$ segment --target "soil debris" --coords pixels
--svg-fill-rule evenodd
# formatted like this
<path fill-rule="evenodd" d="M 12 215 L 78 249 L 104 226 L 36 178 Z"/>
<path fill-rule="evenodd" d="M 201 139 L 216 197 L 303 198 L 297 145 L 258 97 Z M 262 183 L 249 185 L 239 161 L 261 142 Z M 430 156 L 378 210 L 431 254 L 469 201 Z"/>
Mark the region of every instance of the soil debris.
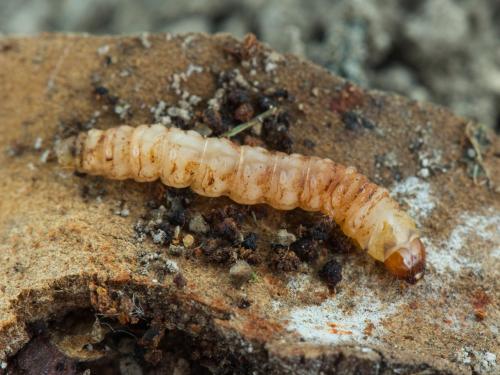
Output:
<path fill-rule="evenodd" d="M 342 280 L 342 268 L 341 264 L 337 261 L 332 259 L 326 262 L 318 273 L 319 277 L 324 280 L 327 285 L 331 288 L 335 288 Z"/>
<path fill-rule="evenodd" d="M 244 284 L 252 278 L 253 271 L 251 266 L 247 262 L 243 260 L 239 260 L 229 269 L 229 275 L 232 283 L 236 288 L 240 288 Z"/>

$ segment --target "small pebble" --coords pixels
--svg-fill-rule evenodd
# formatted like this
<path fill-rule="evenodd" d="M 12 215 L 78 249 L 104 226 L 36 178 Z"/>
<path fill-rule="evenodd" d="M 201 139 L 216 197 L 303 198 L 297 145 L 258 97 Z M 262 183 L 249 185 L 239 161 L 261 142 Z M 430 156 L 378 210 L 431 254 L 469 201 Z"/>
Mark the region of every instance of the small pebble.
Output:
<path fill-rule="evenodd" d="M 162 222 L 167 211 L 167 209 L 162 205 L 156 209 L 150 211 L 151 220 L 158 224 L 162 223 Z"/>
<path fill-rule="evenodd" d="M 43 143 L 43 139 L 41 137 L 37 137 L 35 140 L 34 145 L 34 149 L 38 151 L 39 150 L 42 148 Z"/>
<path fill-rule="evenodd" d="M 151 48 L 152 45 L 149 39 L 149 33 L 145 32 L 143 32 L 140 36 L 140 40 L 143 47 L 147 49 Z"/>
<path fill-rule="evenodd" d="M 288 246 L 294 242 L 296 241 L 296 236 L 285 229 L 279 229 L 276 235 L 276 240 L 278 244 L 284 246 Z"/>
<path fill-rule="evenodd" d="M 189 223 L 189 230 L 195 233 L 202 233 L 204 234 L 208 232 L 210 228 L 203 216 L 198 213 L 193 216 Z"/>
<path fill-rule="evenodd" d="M 108 54 L 110 49 L 110 46 L 108 45 L 103 45 L 97 49 L 97 53 L 102 56 Z"/>
<path fill-rule="evenodd" d="M 177 263 L 175 261 L 171 260 L 166 260 L 165 263 L 165 267 L 166 271 L 172 274 L 180 272 L 179 271 L 179 267 Z"/>
<path fill-rule="evenodd" d="M 476 155 L 476 153 L 474 149 L 472 148 L 468 148 L 467 151 L 467 156 L 471 159 L 475 159 Z"/>
<path fill-rule="evenodd" d="M 234 286 L 238 288 L 251 279 L 253 272 L 252 267 L 245 261 L 239 260 L 231 267 L 229 273 L 231 281 Z"/>
<path fill-rule="evenodd" d="M 164 231 L 160 229 L 159 229 L 152 233 L 152 239 L 155 244 L 164 244 L 167 239 L 167 233 Z"/>
<path fill-rule="evenodd" d="M 195 241 L 194 237 L 190 234 L 187 234 L 187 235 L 183 237 L 183 243 L 186 248 L 187 248 L 191 247 L 194 243 Z"/>
<path fill-rule="evenodd" d="M 172 244 L 169 246 L 168 253 L 175 256 L 181 256 L 185 249 L 184 246 L 181 246 Z"/>
<path fill-rule="evenodd" d="M 417 173 L 419 177 L 426 178 L 430 177 L 430 172 L 428 168 L 423 168 Z"/>
<path fill-rule="evenodd" d="M 47 163 L 48 160 L 50 156 L 51 152 L 51 150 L 45 150 L 41 155 L 39 159 L 41 163 Z"/>

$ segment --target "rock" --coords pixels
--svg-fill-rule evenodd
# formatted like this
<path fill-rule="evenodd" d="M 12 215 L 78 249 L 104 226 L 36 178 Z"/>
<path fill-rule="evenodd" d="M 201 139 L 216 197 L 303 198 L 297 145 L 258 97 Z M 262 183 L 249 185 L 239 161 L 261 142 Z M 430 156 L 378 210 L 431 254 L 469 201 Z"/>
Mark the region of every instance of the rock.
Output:
<path fill-rule="evenodd" d="M 185 247 L 180 245 L 171 244 L 170 243 L 168 251 L 170 255 L 180 256 L 185 251 Z"/>
<path fill-rule="evenodd" d="M 210 228 L 203 216 L 201 214 L 197 213 L 191 219 L 189 223 L 189 230 L 195 233 L 202 233 L 204 234 L 208 232 Z"/>
<path fill-rule="evenodd" d="M 179 272 L 179 267 L 177 263 L 177 262 L 170 260 L 166 260 L 165 263 L 165 269 L 166 269 L 168 273 L 172 273 L 173 274 Z"/>
<path fill-rule="evenodd" d="M 45 34 L 34 37 L 3 37 L 0 41 L 0 196 L 0 366 L 14 369 L 41 363 L 49 373 L 63 362 L 69 371 L 77 363 L 46 343 L 43 332 L 68 314 L 81 313 L 92 319 L 106 317 L 106 323 L 128 332 L 145 328 L 135 340 L 151 343 L 140 347 L 144 357 L 163 367 L 162 356 L 176 362 L 165 347 L 187 348 L 179 355 L 188 360 L 192 371 L 209 369 L 219 373 L 314 373 L 330 371 L 340 373 L 498 373 L 499 257 L 500 202 L 494 188 L 499 186 L 500 167 L 495 153 L 500 147 L 499 138 L 445 109 L 377 91 L 364 90 L 304 60 L 289 55 L 270 72 L 265 71 L 267 58 L 273 51 L 259 43 L 255 53 L 256 67 L 242 63 L 233 56 L 246 47 L 226 35 L 210 36 L 198 34 L 168 38 L 163 35 L 149 35 L 150 48 L 146 49 L 137 37 L 101 37 Z M 188 71 L 190 65 L 205 68 L 180 83 L 180 88 L 203 99 L 198 105 L 200 114 L 219 88 L 219 72 L 230 74 L 235 68 L 257 96 L 277 91 L 289 93 L 289 99 L 278 99 L 280 109 L 288 113 L 287 138 L 292 152 L 314 154 L 354 166 L 388 189 L 417 221 L 429 253 L 425 278 L 412 287 L 391 277 L 381 266 L 356 249 L 335 226 L 322 246 L 336 252 L 334 257 L 342 266 L 342 281 L 336 293 L 331 293 L 313 265 L 288 272 L 269 268 L 270 246 L 278 229 L 287 228 L 301 238 L 300 226 L 312 227 L 323 219 L 317 214 L 234 204 L 241 233 L 255 233 L 260 243 L 253 252 L 267 260 L 254 266 L 257 277 L 245 286 L 245 295 L 252 303 L 243 308 L 231 282 L 228 263 L 206 263 L 203 252 L 196 248 L 184 249 L 175 260 L 183 275 L 167 273 L 165 248 L 146 237 L 140 243 L 133 232 L 149 201 L 163 199 L 166 190 L 161 184 L 111 180 L 72 174 L 49 160 L 43 164 L 33 146 L 39 136 L 47 150 L 55 138 L 72 134 L 83 126 L 106 128 L 124 123 L 107 100 L 95 94 L 96 81 L 130 106 L 128 122 L 132 127 L 152 121 L 151 107 L 162 101 L 176 106 L 180 99 L 175 89 L 166 90 L 173 75 Z M 212 210 L 228 205 L 227 198 L 202 198 L 183 190 L 169 189 L 169 195 L 180 195 L 190 215 L 198 213 L 207 217 Z M 172 204 L 157 212 L 152 228 L 168 219 L 180 227 L 172 237 L 176 244 L 187 226 L 186 217 L 171 217 Z M 346 110 L 375 125 L 347 130 L 342 119 Z M 488 187 L 476 153 L 467 153 L 472 139 L 481 153 L 482 164 L 489 170 L 492 186 Z M 239 258 L 242 242 L 222 237 L 219 243 Z M 126 202 L 130 215 L 123 217 L 114 214 L 117 200 Z M 423 167 L 431 171 L 426 179 L 416 176 Z M 318 266 L 331 256 L 321 250 Z M 316 145 L 312 151 L 302 141 L 307 138 Z M 125 78 L 119 74 L 126 68 L 132 73 Z M 154 347 L 163 335 L 167 344 Z M 289 278 L 298 279 L 291 290 Z"/>
<path fill-rule="evenodd" d="M 182 242 L 183 240 L 183 245 L 187 248 L 191 247 L 194 243 L 195 242 L 195 238 L 190 234 L 188 234 L 184 236 Z"/>
<path fill-rule="evenodd" d="M 283 246 L 291 246 L 289 245 L 296 241 L 296 237 L 293 233 L 289 233 L 286 229 L 280 229 L 276 234 L 276 243 Z"/>
<path fill-rule="evenodd" d="M 240 287 L 252 278 L 253 271 L 252 267 L 245 261 L 239 260 L 230 268 L 229 273 L 231 281 L 238 289 Z"/>
<path fill-rule="evenodd" d="M 160 229 L 158 229 L 152 233 L 152 238 L 154 243 L 157 244 L 164 244 L 168 237 L 166 232 Z"/>

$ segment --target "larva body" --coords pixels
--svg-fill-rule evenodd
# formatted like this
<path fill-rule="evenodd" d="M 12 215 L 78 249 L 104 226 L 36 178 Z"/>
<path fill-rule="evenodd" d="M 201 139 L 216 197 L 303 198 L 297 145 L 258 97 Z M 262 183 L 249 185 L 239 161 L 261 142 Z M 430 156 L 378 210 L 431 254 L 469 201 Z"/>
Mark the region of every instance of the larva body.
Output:
<path fill-rule="evenodd" d="M 289 155 L 279 152 L 271 152 L 259 147 L 239 146 L 224 138 L 206 138 L 195 132 L 155 125 L 150 126 L 142 125 L 138 127 L 122 126 L 103 131 L 95 129 L 64 141 L 56 148 L 60 163 L 70 166 L 81 172 L 121 180 L 152 181 L 159 178 L 166 185 L 179 188 L 188 187 L 203 196 L 216 197 L 224 195 L 241 204 L 252 204 L 265 203 L 277 209 L 288 210 L 298 207 L 308 211 L 319 211 L 331 217 L 338 223 L 345 234 L 353 239 L 374 258 L 384 263 L 388 270 L 396 276 L 414 282 L 423 276 L 425 261 L 425 250 L 418 236 L 414 222 L 389 195 L 387 190 L 374 184 L 352 167 L 345 167 L 330 160 L 293 154 Z"/>

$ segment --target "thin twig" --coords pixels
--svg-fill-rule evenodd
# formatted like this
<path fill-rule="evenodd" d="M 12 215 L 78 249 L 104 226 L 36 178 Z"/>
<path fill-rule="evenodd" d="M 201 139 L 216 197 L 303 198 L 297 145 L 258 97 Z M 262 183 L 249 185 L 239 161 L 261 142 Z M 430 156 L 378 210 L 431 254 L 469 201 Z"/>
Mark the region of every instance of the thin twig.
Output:
<path fill-rule="evenodd" d="M 477 177 L 478 172 L 476 166 L 479 165 L 483 171 L 485 173 L 488 185 L 491 189 L 492 186 L 492 182 L 490 173 L 484 162 L 484 160 L 482 156 L 481 147 L 475 135 L 475 128 L 473 123 L 469 122 L 466 126 L 465 133 L 475 152 L 475 157 L 477 164 L 473 170 L 473 180 L 475 184 L 478 184 Z"/>
<path fill-rule="evenodd" d="M 228 131 L 222 134 L 222 137 L 226 137 L 229 138 L 233 137 L 238 134 L 247 129 L 262 123 L 265 119 L 274 115 L 278 113 L 278 107 L 271 107 L 270 109 L 264 112 L 247 122 L 239 125 Z"/>

